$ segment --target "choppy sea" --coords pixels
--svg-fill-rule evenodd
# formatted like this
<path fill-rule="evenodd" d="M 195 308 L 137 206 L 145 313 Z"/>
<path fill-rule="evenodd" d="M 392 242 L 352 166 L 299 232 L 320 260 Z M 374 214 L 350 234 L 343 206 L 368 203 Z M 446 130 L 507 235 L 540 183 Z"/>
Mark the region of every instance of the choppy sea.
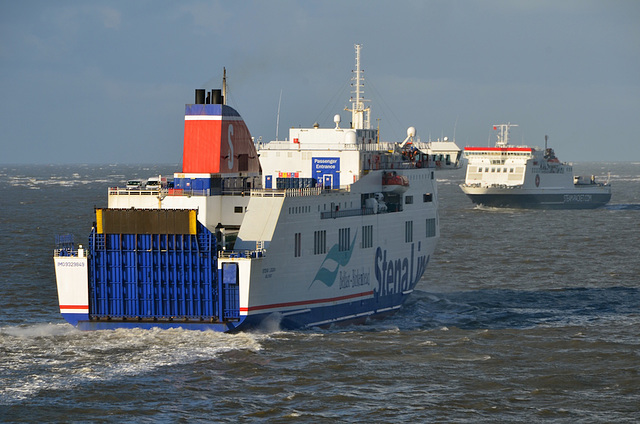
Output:
<path fill-rule="evenodd" d="M 357 326 L 282 332 L 276 327 L 234 335 L 176 330 L 129 330 L 80 332 L 65 323 L 59 314 L 52 256 L 55 234 L 74 233 L 77 243 L 87 239 L 95 206 L 105 207 L 108 186 L 121 186 L 129 178 L 172 174 L 179 166 L 90 165 L 0 166 L 0 422 L 170 422 L 314 422 L 437 422 L 480 423 L 485 422 L 640 423 L 640 163 L 574 163 L 577 174 L 610 175 L 613 191 L 611 203 L 602 209 L 582 211 L 501 210 L 475 207 L 458 188 L 464 171 L 439 171 L 441 240 L 428 269 L 408 303 L 396 315 Z"/>

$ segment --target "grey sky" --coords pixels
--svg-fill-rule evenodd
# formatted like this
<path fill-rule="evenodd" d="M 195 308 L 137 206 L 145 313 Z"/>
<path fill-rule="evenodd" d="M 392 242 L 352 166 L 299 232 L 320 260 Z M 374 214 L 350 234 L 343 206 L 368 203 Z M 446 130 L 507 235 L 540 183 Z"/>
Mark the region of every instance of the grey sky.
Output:
<path fill-rule="evenodd" d="M 348 122 L 349 81 L 355 64 L 353 44 L 361 42 L 366 98 L 372 99 L 372 119 L 378 118 L 384 140 L 403 140 L 408 126 L 415 126 L 422 141 L 455 134 L 458 145 L 487 145 L 494 124 L 510 122 L 520 125 L 512 133 L 512 142 L 543 146 L 545 133 L 562 161 L 640 160 L 640 2 L 634 0 L 430 1 L 97 1 L 0 1 L 0 163 L 181 163 L 184 104 L 193 102 L 195 88 L 220 88 L 223 66 L 227 69 L 229 89 L 228 103 L 240 112 L 254 137 L 275 139 L 278 102 L 282 90 L 279 137 L 286 138 L 289 126 L 332 126 L 333 115 L 341 112 L 343 122 Z"/>

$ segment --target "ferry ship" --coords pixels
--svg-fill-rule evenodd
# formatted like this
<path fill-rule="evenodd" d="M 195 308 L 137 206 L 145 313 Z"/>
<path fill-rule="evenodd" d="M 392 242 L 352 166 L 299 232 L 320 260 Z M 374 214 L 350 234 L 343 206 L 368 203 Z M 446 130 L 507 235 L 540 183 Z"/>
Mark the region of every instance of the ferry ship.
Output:
<path fill-rule="evenodd" d="M 465 182 L 459 186 L 473 203 L 491 207 L 565 209 L 586 209 L 604 206 L 611 199 L 611 187 L 609 183 L 597 183 L 595 176 L 574 176 L 573 168 L 570 164 L 559 161 L 552 148 L 547 148 L 547 136 L 544 151 L 534 147 L 509 145 L 508 137 L 510 128 L 518 125 L 507 123 L 493 126 L 494 130 L 498 130 L 496 147 L 464 147 L 464 154 L 468 161 Z"/>
<path fill-rule="evenodd" d="M 60 310 L 65 320 L 83 330 L 126 328 L 180 328 L 228 332 L 254 328 L 266 322 L 288 329 L 329 326 L 335 323 L 355 323 L 389 314 L 399 309 L 423 276 L 439 238 L 438 197 L 433 160 L 407 146 L 416 134 L 412 126 L 403 143 L 380 142 L 378 131 L 370 128 L 369 108 L 363 99 L 363 72 L 360 68 L 360 45 L 356 45 L 355 95 L 350 105 L 352 124 L 342 129 L 338 114 L 333 128 L 291 128 L 288 141 L 273 141 L 257 147 L 239 113 L 226 104 L 226 76 L 221 90 L 196 90 L 195 103 L 186 105 L 182 171 L 169 178 L 157 175 L 151 189 L 139 184 L 108 188 L 108 207 L 96 209 L 96 218 L 87 245 L 76 245 L 70 236 L 60 236 L 54 255 Z"/>

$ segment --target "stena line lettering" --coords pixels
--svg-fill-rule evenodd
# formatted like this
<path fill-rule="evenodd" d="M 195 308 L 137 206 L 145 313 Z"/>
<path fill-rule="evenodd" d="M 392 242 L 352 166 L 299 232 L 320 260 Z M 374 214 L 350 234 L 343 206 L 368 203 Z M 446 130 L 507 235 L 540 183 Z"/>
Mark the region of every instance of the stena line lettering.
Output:
<path fill-rule="evenodd" d="M 378 295 L 383 296 L 398 294 L 411 289 L 422 276 L 425 271 L 429 259 L 427 255 L 416 256 L 415 249 L 415 244 L 411 244 L 411 256 L 397 259 L 387 258 L 387 251 L 378 247 L 375 256 L 375 276 L 378 283 Z"/>

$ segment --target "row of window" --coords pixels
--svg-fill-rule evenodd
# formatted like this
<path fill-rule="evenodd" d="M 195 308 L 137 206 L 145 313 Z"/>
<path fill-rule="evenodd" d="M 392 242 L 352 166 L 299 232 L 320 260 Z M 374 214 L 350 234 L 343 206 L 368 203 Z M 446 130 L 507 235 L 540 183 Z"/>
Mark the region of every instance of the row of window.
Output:
<path fill-rule="evenodd" d="M 321 255 L 327 253 L 327 241 L 326 230 L 318 230 L 314 232 L 314 242 L 313 255 Z M 338 251 L 348 251 L 351 246 L 350 228 L 339 228 L 338 239 Z M 361 248 L 365 249 L 373 247 L 373 225 L 364 225 L 361 230 Z M 436 237 L 436 218 L 428 218 L 426 221 L 426 227 L 425 238 Z M 302 242 L 301 233 L 294 233 L 294 257 L 300 257 L 302 254 Z M 409 243 L 413 242 L 413 221 L 405 221 L 405 242 Z"/>
<path fill-rule="evenodd" d="M 293 206 L 288 209 L 288 214 L 294 214 L 307 213 L 311 212 L 311 206 Z M 347 202 L 331 203 L 330 207 L 332 211 L 342 209 L 346 209 L 350 206 L 351 209 L 353 209 L 353 202 L 352 200 L 348 206 Z M 433 193 L 424 193 L 423 196 L 423 202 L 433 202 Z M 404 199 L 404 204 L 414 204 L 414 199 L 412 195 L 407 195 Z M 242 208 L 240 207 L 239 211 L 236 207 L 236 212 L 242 212 Z M 325 204 L 324 209 L 326 212 L 327 208 L 327 204 Z M 318 205 L 318 211 L 320 211 L 320 205 Z"/>
<path fill-rule="evenodd" d="M 485 174 L 490 172 L 495 173 L 501 173 L 499 172 L 506 173 L 514 173 L 516 169 L 512 168 L 497 168 L 493 167 L 489 168 L 490 167 L 485 167 L 484 170 Z M 477 172 L 481 173 L 483 172 L 483 168 L 478 166 L 477 171 Z"/>
<path fill-rule="evenodd" d="M 509 152 L 502 151 L 464 151 L 465 156 L 530 156 L 531 152 L 529 151 L 507 151 Z"/>
<path fill-rule="evenodd" d="M 345 201 L 346 202 L 331 203 L 330 205 L 324 204 L 322 209 L 327 212 L 328 208 L 332 211 L 338 209 L 345 209 L 349 208 L 353 209 L 353 201 L 349 202 L 349 204 Z M 292 206 L 288 208 L 288 213 L 291 214 L 311 213 L 311 206 Z M 318 211 L 319 213 L 321 208 L 318 204 Z"/>

